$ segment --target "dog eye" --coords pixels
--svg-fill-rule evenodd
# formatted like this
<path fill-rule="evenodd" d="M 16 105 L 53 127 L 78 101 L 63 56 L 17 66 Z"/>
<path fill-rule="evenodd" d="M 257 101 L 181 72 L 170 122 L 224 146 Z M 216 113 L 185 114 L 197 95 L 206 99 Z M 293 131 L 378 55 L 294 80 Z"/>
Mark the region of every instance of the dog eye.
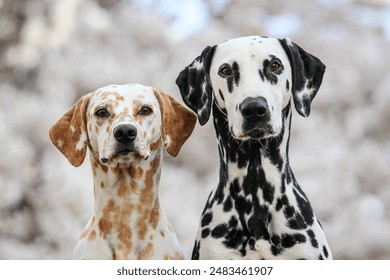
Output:
<path fill-rule="evenodd" d="M 283 68 L 283 67 L 279 62 L 275 61 L 271 63 L 269 67 L 269 69 L 273 72 L 277 72 L 284 69 Z"/>
<path fill-rule="evenodd" d="M 231 67 L 229 65 L 225 64 L 224 65 L 223 64 L 219 70 L 219 74 L 223 77 L 225 77 L 232 76 L 233 75 L 233 71 Z"/>
<path fill-rule="evenodd" d="M 143 116 L 148 116 L 152 114 L 153 112 L 153 111 L 150 107 L 146 106 L 143 106 L 140 111 L 139 114 Z"/>
<path fill-rule="evenodd" d="M 101 108 L 99 109 L 95 112 L 95 116 L 103 118 L 106 118 L 110 116 L 110 115 L 109 111 L 105 108 Z"/>

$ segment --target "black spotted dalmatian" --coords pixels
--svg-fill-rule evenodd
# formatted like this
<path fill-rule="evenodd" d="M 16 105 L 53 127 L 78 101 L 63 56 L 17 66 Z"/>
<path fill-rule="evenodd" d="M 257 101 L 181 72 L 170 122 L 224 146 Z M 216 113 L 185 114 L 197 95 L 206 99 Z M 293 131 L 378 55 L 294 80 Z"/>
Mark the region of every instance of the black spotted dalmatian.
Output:
<path fill-rule="evenodd" d="M 195 60 L 180 73 L 176 81 L 184 101 L 197 115 L 201 126 L 207 122 L 212 111 L 218 144 L 220 160 L 220 177 L 218 186 L 211 192 L 203 212 L 191 259 L 332 259 L 332 255 L 326 240 L 324 232 L 314 213 L 307 197 L 298 184 L 291 169 L 288 156 L 290 131 L 293 102 L 299 114 L 305 117 L 309 115 L 311 102 L 315 96 L 322 82 L 325 66 L 319 59 L 305 51 L 289 39 L 282 39 L 254 36 L 233 39 L 205 49 Z"/>

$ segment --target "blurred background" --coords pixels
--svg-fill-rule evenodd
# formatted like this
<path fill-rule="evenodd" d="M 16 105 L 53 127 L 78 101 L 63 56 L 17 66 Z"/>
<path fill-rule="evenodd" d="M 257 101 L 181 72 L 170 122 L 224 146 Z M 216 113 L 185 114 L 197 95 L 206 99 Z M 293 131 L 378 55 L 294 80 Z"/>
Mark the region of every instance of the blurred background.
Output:
<path fill-rule="evenodd" d="M 159 0 L 0 0 L 0 259 L 71 259 L 73 248 L 92 213 L 93 203 L 92 176 L 88 159 L 76 170 L 51 144 L 47 135 L 48 128 L 83 95 L 107 84 L 139 83 L 157 87 L 181 100 L 175 81 L 178 73 L 207 47 L 235 37 L 257 34 L 283 38 L 289 37 L 307 51 L 319 57 L 327 66 L 323 84 L 313 104 L 311 116 L 305 119 L 294 113 L 290 146 L 290 161 L 298 181 L 308 196 L 324 228 L 335 259 L 390 259 L 390 6 L 387 0 L 305 0 L 298 1 L 267 0 Z M 188 257 L 190 257 L 200 215 L 209 193 L 218 181 L 218 157 L 212 122 L 203 127 L 198 126 L 176 159 L 165 154 L 161 185 L 162 203 Z"/>

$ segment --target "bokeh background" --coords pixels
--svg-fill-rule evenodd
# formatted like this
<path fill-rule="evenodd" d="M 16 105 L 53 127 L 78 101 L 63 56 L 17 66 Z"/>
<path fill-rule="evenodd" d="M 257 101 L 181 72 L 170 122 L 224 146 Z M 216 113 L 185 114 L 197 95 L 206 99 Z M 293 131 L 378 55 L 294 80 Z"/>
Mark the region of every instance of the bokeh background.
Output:
<path fill-rule="evenodd" d="M 178 73 L 208 45 L 213 45 L 234 37 L 257 34 L 283 38 L 288 37 L 306 50 L 318 56 L 328 66 L 323 84 L 313 104 L 312 113 L 308 119 L 294 114 L 290 150 L 290 160 L 297 179 L 308 196 L 323 226 L 335 259 L 390 259 L 390 6 L 387 0 L 302 0 L 298 1 L 266 0 L 144 0 L 0 0 L 0 259 L 71 259 L 73 248 L 92 212 L 93 204 L 92 177 L 88 160 L 79 168 L 74 168 L 50 143 L 47 134 L 49 127 L 82 95 L 108 84 L 140 83 L 157 87 L 181 100 L 175 81 Z M 217 146 L 211 122 L 203 127 L 198 126 L 177 159 L 165 154 L 161 186 L 162 203 L 189 258 L 191 252 L 201 212 L 210 191 L 218 182 Z"/>

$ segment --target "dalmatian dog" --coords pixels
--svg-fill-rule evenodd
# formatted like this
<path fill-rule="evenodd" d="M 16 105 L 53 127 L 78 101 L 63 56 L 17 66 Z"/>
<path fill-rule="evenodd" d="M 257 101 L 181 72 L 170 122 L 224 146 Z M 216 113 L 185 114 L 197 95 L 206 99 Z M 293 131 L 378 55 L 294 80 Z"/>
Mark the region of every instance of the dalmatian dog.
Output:
<path fill-rule="evenodd" d="M 220 166 L 219 184 L 210 194 L 202 214 L 199 228 L 192 255 L 192 259 L 331 259 L 332 255 L 323 230 L 315 215 L 308 199 L 296 180 L 289 163 L 289 142 L 293 102 L 299 114 L 305 117 L 309 116 L 311 103 L 320 87 L 326 67 L 319 59 L 305 51 L 291 40 L 256 36 L 248 36 L 229 40 L 223 43 L 208 47 L 188 66 L 179 75 L 176 81 L 184 101 L 197 115 L 201 126 L 207 122 L 212 112 L 219 150 Z"/>
<path fill-rule="evenodd" d="M 162 154 L 164 147 L 171 156 L 177 156 L 182 146 L 191 134 L 196 123 L 196 115 L 173 98 L 158 89 L 137 84 L 112 85 L 101 88 L 80 98 L 49 130 L 49 136 L 53 143 L 63 154 L 73 166 L 81 166 L 89 149 L 93 178 L 95 203 L 94 212 L 74 250 L 74 259 L 179 259 L 184 258 L 178 239 L 161 206 L 159 196 L 159 184 L 161 172 Z"/>

